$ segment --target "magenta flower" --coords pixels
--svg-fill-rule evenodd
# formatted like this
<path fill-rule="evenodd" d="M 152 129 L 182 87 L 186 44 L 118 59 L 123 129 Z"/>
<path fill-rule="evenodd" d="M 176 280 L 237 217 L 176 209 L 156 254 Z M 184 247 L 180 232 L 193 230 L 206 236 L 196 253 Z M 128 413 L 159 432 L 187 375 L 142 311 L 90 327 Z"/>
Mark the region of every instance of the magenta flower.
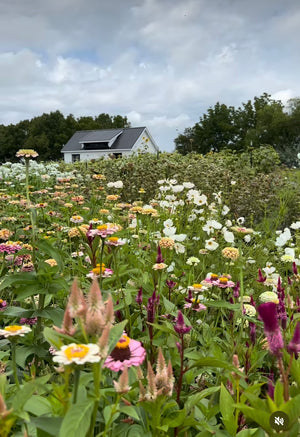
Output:
<path fill-rule="evenodd" d="M 267 278 L 263 276 L 261 269 L 258 269 L 258 277 L 257 282 L 261 282 L 261 283 L 265 282 Z"/>
<path fill-rule="evenodd" d="M 287 349 L 290 354 L 294 353 L 297 357 L 297 355 L 300 351 L 300 322 L 298 322 L 295 329 L 294 334 L 292 339 L 288 345 Z"/>
<path fill-rule="evenodd" d="M 146 356 L 146 352 L 139 341 L 131 339 L 124 333 L 119 341 L 104 363 L 104 367 L 106 367 L 115 372 L 122 371 L 127 367 L 128 368 L 132 366 L 138 366 L 143 363 Z"/>
<path fill-rule="evenodd" d="M 140 306 L 143 302 L 143 291 L 141 286 L 138 291 L 138 293 L 135 300 L 137 304 L 138 303 Z"/>
<path fill-rule="evenodd" d="M 158 246 L 157 253 L 156 264 L 160 264 L 164 263 L 164 259 L 163 259 L 160 246 Z"/>
<path fill-rule="evenodd" d="M 282 356 L 280 351 L 284 346 L 282 335 L 280 329 L 278 322 L 277 313 L 277 305 L 272 302 L 268 302 L 260 305 L 257 309 L 260 316 L 263 321 L 264 325 L 264 331 L 266 335 L 269 347 L 271 353 L 277 356 Z"/>
<path fill-rule="evenodd" d="M 179 335 L 183 335 L 187 333 L 191 330 L 191 327 L 186 325 L 182 314 L 180 310 L 179 309 L 177 320 L 175 326 L 174 324 L 174 329 Z"/>

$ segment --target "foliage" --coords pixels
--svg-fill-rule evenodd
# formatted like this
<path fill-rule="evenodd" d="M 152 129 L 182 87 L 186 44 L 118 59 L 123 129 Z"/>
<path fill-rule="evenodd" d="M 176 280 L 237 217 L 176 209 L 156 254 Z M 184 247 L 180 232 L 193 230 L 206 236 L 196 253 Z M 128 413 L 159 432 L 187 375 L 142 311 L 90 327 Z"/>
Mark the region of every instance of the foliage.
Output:
<path fill-rule="evenodd" d="M 218 152 L 225 149 L 234 150 L 240 152 L 258 148 L 264 145 L 271 145 L 279 155 L 281 162 L 289 166 L 297 165 L 296 155 L 300 148 L 299 144 L 300 132 L 300 109 L 299 99 L 290 99 L 287 111 L 280 101 L 272 100 L 270 95 L 265 92 L 262 96 L 257 97 L 237 108 L 217 102 L 214 107 L 210 107 L 207 111 L 193 127 L 187 129 L 175 139 L 176 150 L 183 155 L 194 151 L 205 154 L 211 151 Z"/>
<path fill-rule="evenodd" d="M 119 115 L 113 116 L 103 113 L 95 117 L 89 116 L 76 118 L 71 114 L 65 117 L 59 110 L 33 118 L 30 120 L 23 120 L 15 125 L 11 124 L 7 126 L 0 124 L 0 163 L 9 160 L 14 161 L 16 152 L 21 148 L 28 149 L 35 149 L 39 154 L 39 159 L 43 161 L 48 160 L 57 160 L 61 159 L 61 150 L 63 146 L 72 136 L 78 130 L 103 129 L 126 127 L 130 127 L 127 118 Z"/>
<path fill-rule="evenodd" d="M 35 164 L 27 158 L 25 165 L 5 164 L 0 169 L 0 208 L 1 214 L 0 245 L 0 429 L 3 436 L 61 437 L 172 436 L 272 437 L 276 435 L 269 422 L 271 414 L 280 410 L 289 416 L 289 424 L 281 436 L 292 437 L 299 435 L 300 373 L 300 302 L 299 298 L 300 222 L 296 201 L 299 190 L 299 171 L 271 168 L 263 160 L 269 154 L 275 168 L 277 156 L 272 149 L 255 149 L 252 155 L 224 152 L 201 155 L 140 155 L 127 159 L 65 165 Z M 276 310 L 276 330 L 283 337 L 279 353 L 275 355 L 271 337 L 258 316 L 259 306 L 268 299 Z M 245 217 L 239 216 L 243 207 Z"/>

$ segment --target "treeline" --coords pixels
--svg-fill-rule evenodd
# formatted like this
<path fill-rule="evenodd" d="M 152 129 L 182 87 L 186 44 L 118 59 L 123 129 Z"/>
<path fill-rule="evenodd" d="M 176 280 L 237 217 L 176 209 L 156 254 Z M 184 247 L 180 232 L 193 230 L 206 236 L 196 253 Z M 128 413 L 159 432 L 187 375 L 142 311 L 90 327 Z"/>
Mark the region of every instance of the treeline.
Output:
<path fill-rule="evenodd" d="M 16 161 L 15 154 L 20 148 L 33 149 L 39 153 L 39 159 L 43 161 L 52 160 L 57 160 L 62 158 L 61 149 L 76 131 L 80 130 L 99 129 L 130 127 L 127 117 L 119 116 L 121 115 L 112 116 L 102 113 L 95 117 L 87 116 L 76 118 L 71 114 L 65 117 L 59 110 L 35 117 L 30 120 L 24 120 L 16 124 L 4 125 L 0 125 L 0 162 L 11 161 Z"/>
<path fill-rule="evenodd" d="M 238 152 L 246 151 L 263 146 L 271 145 L 279 155 L 281 162 L 289 166 L 297 165 L 297 154 L 300 150 L 300 98 L 290 99 L 286 108 L 281 101 L 271 99 L 269 94 L 265 93 L 259 97 L 255 97 L 237 108 L 218 103 L 207 111 L 193 127 L 188 127 L 175 140 L 176 150 L 183 155 L 193 151 L 203 154 L 213 151 L 217 152 L 227 149 L 234 150 Z"/>

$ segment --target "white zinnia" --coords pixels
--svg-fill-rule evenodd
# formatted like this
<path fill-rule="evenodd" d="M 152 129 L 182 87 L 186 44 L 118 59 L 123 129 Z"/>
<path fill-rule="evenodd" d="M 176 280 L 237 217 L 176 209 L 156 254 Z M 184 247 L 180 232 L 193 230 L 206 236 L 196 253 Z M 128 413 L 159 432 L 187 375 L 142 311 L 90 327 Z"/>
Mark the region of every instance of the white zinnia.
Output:
<path fill-rule="evenodd" d="M 80 365 L 87 363 L 96 363 L 100 361 L 99 350 L 98 345 L 94 344 L 79 344 L 71 343 L 71 344 L 63 346 L 60 350 L 55 352 L 55 356 L 53 357 L 53 361 L 63 365 L 69 365 L 73 363 Z"/>
<path fill-rule="evenodd" d="M 4 328 L 5 329 L 0 329 L 0 336 L 4 336 L 5 338 L 13 336 L 23 336 L 28 333 L 32 331 L 31 330 L 29 327 L 22 325 L 23 326 L 17 325 L 11 325 Z"/>

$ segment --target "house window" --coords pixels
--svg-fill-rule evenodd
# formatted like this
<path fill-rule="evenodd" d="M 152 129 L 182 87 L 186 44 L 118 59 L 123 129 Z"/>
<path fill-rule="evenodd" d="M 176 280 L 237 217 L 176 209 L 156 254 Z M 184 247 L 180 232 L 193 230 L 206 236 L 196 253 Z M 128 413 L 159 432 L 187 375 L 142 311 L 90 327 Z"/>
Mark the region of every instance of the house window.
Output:
<path fill-rule="evenodd" d="M 122 153 L 113 153 L 113 154 L 115 157 L 115 158 L 119 159 L 117 158 L 122 158 Z"/>
<path fill-rule="evenodd" d="M 72 162 L 80 161 L 80 154 L 72 154 Z"/>

